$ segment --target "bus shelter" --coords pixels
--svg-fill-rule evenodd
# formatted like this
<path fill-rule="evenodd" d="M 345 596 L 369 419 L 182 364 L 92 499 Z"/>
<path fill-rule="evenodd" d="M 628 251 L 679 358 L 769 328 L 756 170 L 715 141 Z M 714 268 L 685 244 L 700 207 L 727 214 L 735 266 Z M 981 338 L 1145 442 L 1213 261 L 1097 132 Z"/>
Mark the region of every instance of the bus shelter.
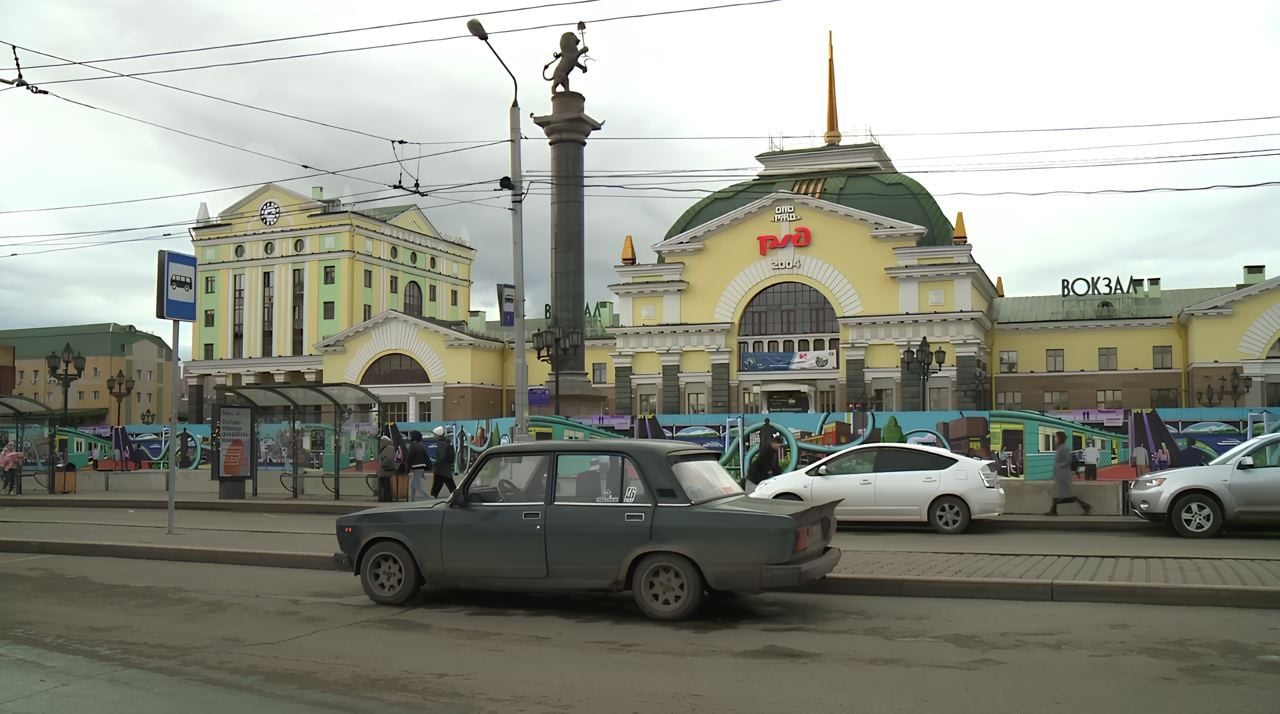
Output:
<path fill-rule="evenodd" d="M 282 485 L 295 498 L 304 492 L 308 479 L 317 479 L 337 500 L 341 497 L 343 473 L 353 449 L 343 435 L 348 428 L 367 424 L 372 432 L 381 409 L 380 400 L 366 388 L 350 383 L 269 384 L 216 387 L 211 444 L 212 477 L 219 482 L 219 494 L 221 499 L 244 499 L 248 483 L 255 497 L 259 493 L 259 471 L 277 471 Z"/>
<path fill-rule="evenodd" d="M 24 478 L 31 478 L 51 495 L 55 493 L 55 466 L 58 462 L 55 439 L 51 437 L 56 431 L 57 412 L 39 401 L 18 395 L 0 395 L 0 450 L 5 449 L 11 442 L 23 455 L 14 485 L 15 493 L 22 494 Z"/>

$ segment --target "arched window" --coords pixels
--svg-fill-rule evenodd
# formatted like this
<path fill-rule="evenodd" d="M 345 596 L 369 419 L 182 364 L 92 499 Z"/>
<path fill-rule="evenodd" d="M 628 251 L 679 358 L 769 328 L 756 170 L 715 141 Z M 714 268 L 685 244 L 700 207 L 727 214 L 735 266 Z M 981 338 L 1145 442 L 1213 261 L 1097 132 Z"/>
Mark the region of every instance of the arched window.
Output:
<path fill-rule="evenodd" d="M 409 315 L 417 317 L 422 317 L 422 292 L 420 287 L 416 281 L 410 281 L 405 285 L 404 292 L 404 312 Z"/>
<path fill-rule="evenodd" d="M 1266 358 L 1271 359 L 1276 358 L 1280 358 L 1280 340 L 1277 340 L 1271 347 L 1267 353 Z"/>
<path fill-rule="evenodd" d="M 426 370 L 413 358 L 400 353 L 391 353 L 383 356 L 374 361 L 365 372 L 359 384 L 368 385 L 424 384 L 430 381 Z"/>
<path fill-rule="evenodd" d="M 752 336 L 838 334 L 838 326 L 835 312 L 829 301 L 818 290 L 800 283 L 786 282 L 770 286 L 756 294 L 748 304 L 743 314 L 739 329 L 740 336 L 748 337 Z"/>

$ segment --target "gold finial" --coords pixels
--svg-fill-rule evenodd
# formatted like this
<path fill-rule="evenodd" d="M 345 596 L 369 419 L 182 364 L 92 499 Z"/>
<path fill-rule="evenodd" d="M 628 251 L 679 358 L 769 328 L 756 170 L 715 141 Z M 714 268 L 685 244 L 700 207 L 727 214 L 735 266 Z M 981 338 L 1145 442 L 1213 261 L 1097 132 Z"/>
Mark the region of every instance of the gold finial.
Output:
<path fill-rule="evenodd" d="M 840 144 L 842 138 L 838 128 L 834 59 L 832 37 L 833 32 L 829 31 L 828 76 L 828 89 L 826 123 L 826 131 L 823 138 L 827 146 L 836 146 Z"/>
<path fill-rule="evenodd" d="M 622 250 L 621 261 L 623 265 L 636 265 L 636 256 L 632 238 L 632 235 L 627 235 L 624 240 L 624 244 Z"/>
<path fill-rule="evenodd" d="M 998 297 L 1004 297 L 1005 295 L 1002 277 L 998 275 L 996 283 L 996 293 Z"/>
<path fill-rule="evenodd" d="M 967 243 L 967 234 L 964 222 L 963 212 L 958 212 L 955 225 L 953 232 L 953 244 L 962 245 Z"/>

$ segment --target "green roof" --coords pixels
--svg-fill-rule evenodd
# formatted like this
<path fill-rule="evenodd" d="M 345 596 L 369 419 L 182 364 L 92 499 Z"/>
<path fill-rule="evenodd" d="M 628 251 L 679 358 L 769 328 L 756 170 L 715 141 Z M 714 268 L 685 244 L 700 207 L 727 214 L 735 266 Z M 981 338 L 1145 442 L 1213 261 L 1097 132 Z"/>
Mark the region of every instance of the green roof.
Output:
<path fill-rule="evenodd" d="M 1125 295 L 1078 297 L 1063 297 L 1059 295 L 1024 296 L 997 298 L 993 305 L 993 319 L 997 324 L 1006 323 L 1139 318 L 1172 318 L 1191 306 L 1233 292 L 1235 287 L 1203 288 L 1164 290 L 1158 298 L 1141 295 Z"/>
<path fill-rule="evenodd" d="M 403 205 L 363 208 L 353 211 L 384 222 L 388 222 L 405 212 L 416 207 L 410 203 Z"/>
<path fill-rule="evenodd" d="M 171 356 L 168 344 L 160 337 L 138 330 L 134 326 L 113 323 L 88 324 L 35 328 L 0 330 L 0 344 L 14 346 L 15 359 L 43 358 L 52 352 L 60 353 L 65 345 L 70 343 L 73 349 L 85 356 L 122 355 L 127 346 L 142 340 L 151 341 L 160 347 L 166 360 Z"/>
<path fill-rule="evenodd" d="M 773 193 L 791 192 L 797 181 L 813 179 L 825 179 L 819 198 L 833 203 L 925 227 L 928 232 L 917 241 L 917 246 L 942 246 L 952 244 L 952 226 L 929 192 L 913 178 L 896 172 L 872 173 L 852 171 L 829 171 L 767 176 L 729 186 L 703 198 L 683 213 L 670 228 L 665 237 L 669 239 L 713 220 Z"/>

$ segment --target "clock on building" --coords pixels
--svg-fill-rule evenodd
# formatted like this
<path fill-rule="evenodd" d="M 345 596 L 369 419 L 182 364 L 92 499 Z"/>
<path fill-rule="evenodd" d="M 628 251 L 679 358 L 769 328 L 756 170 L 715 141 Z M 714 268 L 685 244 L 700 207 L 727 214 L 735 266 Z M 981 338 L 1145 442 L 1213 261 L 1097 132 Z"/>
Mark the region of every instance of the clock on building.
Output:
<path fill-rule="evenodd" d="M 261 222 L 268 226 L 274 225 L 278 222 L 281 213 L 280 206 L 275 200 L 268 200 L 261 205 L 259 213 Z"/>

